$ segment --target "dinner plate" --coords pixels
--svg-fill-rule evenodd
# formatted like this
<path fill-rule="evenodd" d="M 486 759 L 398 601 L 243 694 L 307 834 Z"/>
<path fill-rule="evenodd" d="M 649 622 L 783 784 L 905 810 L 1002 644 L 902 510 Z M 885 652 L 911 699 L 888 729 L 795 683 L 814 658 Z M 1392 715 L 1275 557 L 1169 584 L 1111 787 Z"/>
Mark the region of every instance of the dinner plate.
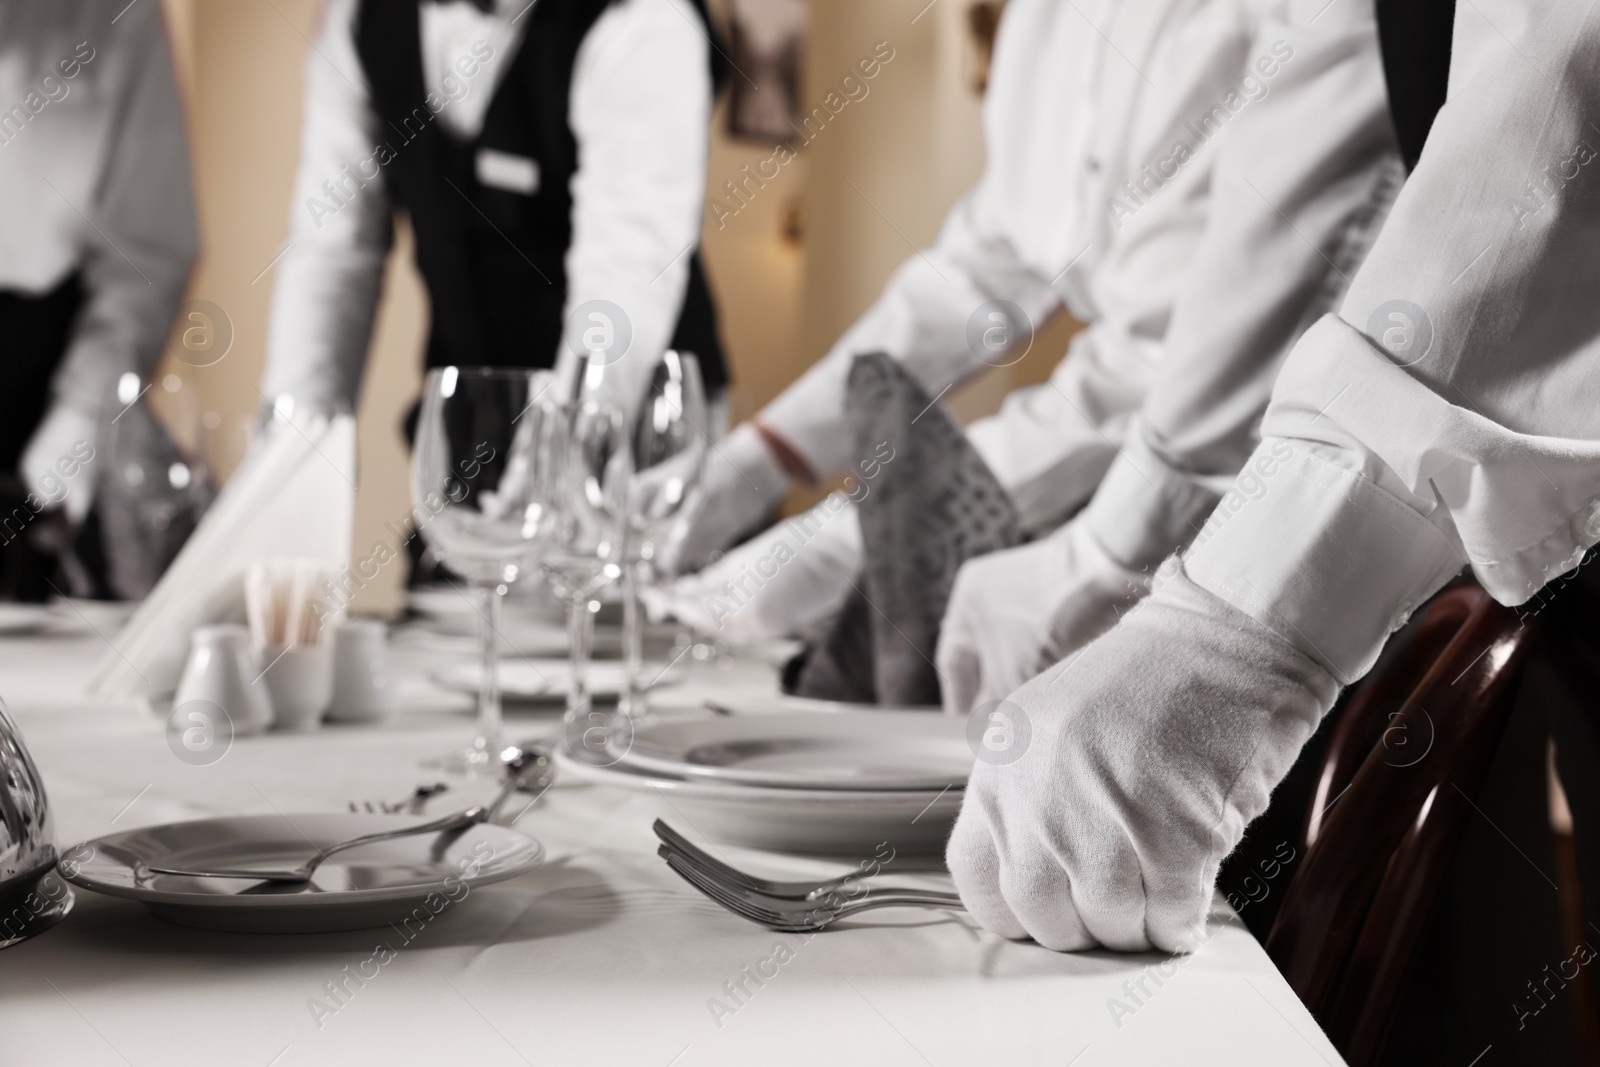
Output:
<path fill-rule="evenodd" d="M 618 764 L 650 774 L 784 788 L 879 790 L 936 790 L 965 784 L 973 763 L 964 719 L 926 712 L 896 711 L 865 711 L 826 715 L 800 713 L 655 722 L 635 729 L 629 750 L 618 758 Z"/>
<path fill-rule="evenodd" d="M 57 620 L 89 626 L 102 631 L 110 637 L 125 625 L 140 605 L 134 601 L 112 601 L 73 597 L 59 597 L 51 602 L 51 607 Z"/>
<path fill-rule="evenodd" d="M 471 889 L 515 877 L 537 866 L 543 859 L 543 845 L 515 829 L 482 823 L 455 835 L 427 835 L 379 842 L 338 853 L 323 863 L 310 883 L 279 883 L 148 874 L 140 866 L 283 868 L 301 864 L 313 850 L 363 835 L 428 820 L 421 817 L 370 813 L 321 813 L 294 815 L 261 815 L 206 819 L 158 825 L 104 836 L 67 851 L 60 869 L 74 885 L 96 892 L 140 901 L 160 917 L 182 925 L 218 930 L 267 933 L 320 932 L 383 926 L 392 923 L 422 924 L 469 898 Z"/>
<path fill-rule="evenodd" d="M 37 633 L 47 629 L 58 617 L 49 605 L 26 603 L 0 603 L 0 636 L 13 636 Z"/>
<path fill-rule="evenodd" d="M 912 711 L 925 714 L 932 713 L 941 713 L 943 709 L 937 705 L 918 706 L 900 705 L 883 705 L 816 698 L 784 693 L 779 696 L 782 705 L 794 711 L 834 714 L 844 712 Z"/>
<path fill-rule="evenodd" d="M 704 835 L 721 842 L 771 850 L 868 858 L 884 843 L 905 854 L 936 854 L 942 852 L 960 807 L 963 789 L 884 791 L 771 788 L 716 781 L 672 779 L 643 774 L 621 766 L 597 767 L 565 750 L 557 750 L 556 762 L 563 777 L 645 794 L 654 799 L 663 818 L 684 820 Z"/>
<path fill-rule="evenodd" d="M 498 671 L 501 694 L 504 699 L 515 701 L 560 701 L 565 699 L 570 685 L 570 664 L 566 659 L 509 659 L 500 662 Z M 621 697 L 625 681 L 624 666 L 613 661 L 589 664 L 588 679 L 591 696 L 602 701 Z M 475 662 L 463 662 L 436 672 L 433 677 L 438 684 L 453 690 L 474 694 L 478 692 L 482 675 L 482 666 Z M 677 672 L 663 669 L 660 663 L 645 663 L 642 674 L 647 689 L 674 681 Z"/>

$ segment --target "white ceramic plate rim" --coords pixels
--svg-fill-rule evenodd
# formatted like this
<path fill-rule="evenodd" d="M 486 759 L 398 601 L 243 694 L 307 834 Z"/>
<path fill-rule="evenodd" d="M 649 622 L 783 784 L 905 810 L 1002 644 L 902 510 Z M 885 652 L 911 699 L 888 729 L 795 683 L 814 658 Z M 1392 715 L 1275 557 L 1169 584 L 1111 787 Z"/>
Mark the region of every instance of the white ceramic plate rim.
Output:
<path fill-rule="evenodd" d="M 570 666 L 566 659 L 531 657 L 501 661 L 500 688 L 503 697 L 515 700 L 539 701 L 565 699 Z M 623 685 L 623 666 L 620 661 L 610 659 L 590 662 L 590 696 L 605 699 L 620 696 Z M 478 692 L 477 675 L 481 668 L 475 663 L 458 663 L 435 671 L 432 676 L 434 683 L 449 690 L 474 695 Z M 676 682 L 676 673 L 658 663 L 646 662 L 642 669 L 646 690 L 664 687 Z M 507 683 L 505 667 L 521 665 L 539 677 L 536 685 L 522 685 L 519 680 Z M 542 677 L 547 672 L 555 678 Z M 597 674 L 601 684 L 595 683 Z"/>
<path fill-rule="evenodd" d="M 922 774 L 869 775 L 858 778 L 816 778 L 797 772 L 688 762 L 687 755 L 692 748 L 738 741 L 772 740 L 880 740 L 887 736 L 904 736 L 920 742 L 937 741 L 964 748 L 965 722 L 939 713 L 883 710 L 823 715 L 800 711 L 773 715 L 662 722 L 638 729 L 628 752 L 618 760 L 617 765 L 655 775 L 791 789 L 890 791 L 935 790 L 964 783 L 970 771 L 948 778 L 943 772 L 930 770 Z"/>
<path fill-rule="evenodd" d="M 871 806 L 879 809 L 889 806 L 916 808 L 931 807 L 944 798 L 958 805 L 965 787 L 955 786 L 940 790 L 859 790 L 778 788 L 699 780 L 689 781 L 636 773 L 618 766 L 598 767 L 575 758 L 560 748 L 555 753 L 555 760 L 561 773 L 576 779 L 660 796 L 667 795 L 693 800 L 718 801 L 741 804 L 759 803 L 777 805 L 799 804 L 847 807 Z"/>
<path fill-rule="evenodd" d="M 777 697 L 780 704 L 790 711 L 830 714 L 867 712 L 915 712 L 921 714 L 943 714 L 943 708 L 938 705 L 881 705 L 840 701 L 782 693 Z"/>
<path fill-rule="evenodd" d="M 66 856 L 84 847 L 96 848 L 96 859 L 75 865 L 72 873 L 62 870 L 62 876 L 75 885 L 102 894 L 149 903 L 253 910 L 355 906 L 415 899 L 444 887 L 444 882 L 378 888 L 276 896 L 174 892 L 101 881 L 91 875 L 97 862 L 106 862 L 126 871 L 127 866 L 103 850 L 107 846 L 120 850 L 128 850 L 124 839 L 155 829 L 195 825 L 284 818 L 276 815 L 252 815 L 189 820 L 134 829 L 93 839 L 67 852 Z M 479 829 L 523 839 L 533 847 L 520 862 L 459 879 L 470 888 L 501 882 L 521 875 L 543 863 L 546 851 L 540 841 L 509 827 L 482 823 Z M 321 812 L 299 814 L 309 816 L 346 815 L 353 817 L 382 819 L 381 814 Z"/>

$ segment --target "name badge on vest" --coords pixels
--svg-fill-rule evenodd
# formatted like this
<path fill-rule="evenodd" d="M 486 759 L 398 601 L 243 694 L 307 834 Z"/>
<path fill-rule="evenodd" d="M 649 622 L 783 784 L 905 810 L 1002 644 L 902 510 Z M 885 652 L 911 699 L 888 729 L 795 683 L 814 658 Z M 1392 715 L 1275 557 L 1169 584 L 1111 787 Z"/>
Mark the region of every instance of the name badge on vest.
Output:
<path fill-rule="evenodd" d="M 490 149 L 479 149 L 475 159 L 475 171 L 477 180 L 484 186 L 530 196 L 537 192 L 539 185 L 539 170 L 537 162 L 530 158 Z"/>

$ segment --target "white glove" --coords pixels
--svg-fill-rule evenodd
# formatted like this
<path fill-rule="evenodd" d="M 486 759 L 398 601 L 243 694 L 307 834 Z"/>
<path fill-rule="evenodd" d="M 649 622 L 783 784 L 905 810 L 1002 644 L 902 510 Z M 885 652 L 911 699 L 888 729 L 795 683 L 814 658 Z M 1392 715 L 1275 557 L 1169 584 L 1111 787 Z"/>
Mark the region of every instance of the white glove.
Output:
<path fill-rule="evenodd" d="M 75 525 L 83 521 L 92 503 L 95 479 L 93 466 L 100 440 L 100 421 L 78 409 L 59 403 L 54 404 L 33 435 L 21 458 L 19 473 L 39 503 L 45 507 L 64 506 L 69 521 Z"/>
<path fill-rule="evenodd" d="M 963 715 L 979 704 L 1003 698 L 1052 663 L 1071 655 L 1108 629 L 1148 591 L 1148 575 L 1122 565 L 1102 548 L 1082 516 L 1041 541 L 969 560 L 959 569 L 943 621 L 936 656 L 946 712 Z"/>
<path fill-rule="evenodd" d="M 948 865 L 966 907 L 985 927 L 1008 938 L 1030 937 L 1048 948 L 1191 951 L 1200 941 L 1219 863 L 1231 851 L 1337 696 L 1339 685 L 1329 672 L 1249 616 L 1195 584 L 1181 570 L 1080 655 L 1033 679 L 991 713 L 988 737 L 1009 739 L 1011 746 L 981 747 L 947 851 Z"/>
<path fill-rule="evenodd" d="M 746 421 L 709 449 L 697 500 L 690 505 L 656 562 L 669 575 L 701 566 L 712 553 L 723 549 L 763 520 L 780 503 L 790 487 L 790 479 L 775 460 L 755 426 Z"/>
<path fill-rule="evenodd" d="M 857 514 L 840 493 L 833 494 L 806 512 L 786 520 L 740 546 L 702 572 L 683 577 L 662 591 L 643 594 L 653 614 L 669 613 L 700 632 L 716 635 L 733 644 L 752 644 L 787 636 L 807 634 L 838 611 L 850 591 L 862 564 L 862 542 Z"/>

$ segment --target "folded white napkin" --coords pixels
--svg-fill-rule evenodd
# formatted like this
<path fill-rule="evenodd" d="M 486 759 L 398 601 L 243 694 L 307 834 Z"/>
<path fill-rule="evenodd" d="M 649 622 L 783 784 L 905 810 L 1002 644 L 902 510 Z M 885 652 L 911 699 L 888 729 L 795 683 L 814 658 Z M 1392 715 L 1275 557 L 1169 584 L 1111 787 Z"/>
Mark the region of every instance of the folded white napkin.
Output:
<path fill-rule="evenodd" d="M 352 532 L 355 466 L 355 426 L 353 416 L 341 415 L 295 423 L 280 419 L 263 434 L 155 588 L 91 668 L 89 693 L 107 700 L 166 694 L 175 688 L 193 628 L 209 622 L 243 619 L 243 577 L 251 564 L 266 557 L 293 556 L 321 561 L 337 572 L 348 565 Z"/>

